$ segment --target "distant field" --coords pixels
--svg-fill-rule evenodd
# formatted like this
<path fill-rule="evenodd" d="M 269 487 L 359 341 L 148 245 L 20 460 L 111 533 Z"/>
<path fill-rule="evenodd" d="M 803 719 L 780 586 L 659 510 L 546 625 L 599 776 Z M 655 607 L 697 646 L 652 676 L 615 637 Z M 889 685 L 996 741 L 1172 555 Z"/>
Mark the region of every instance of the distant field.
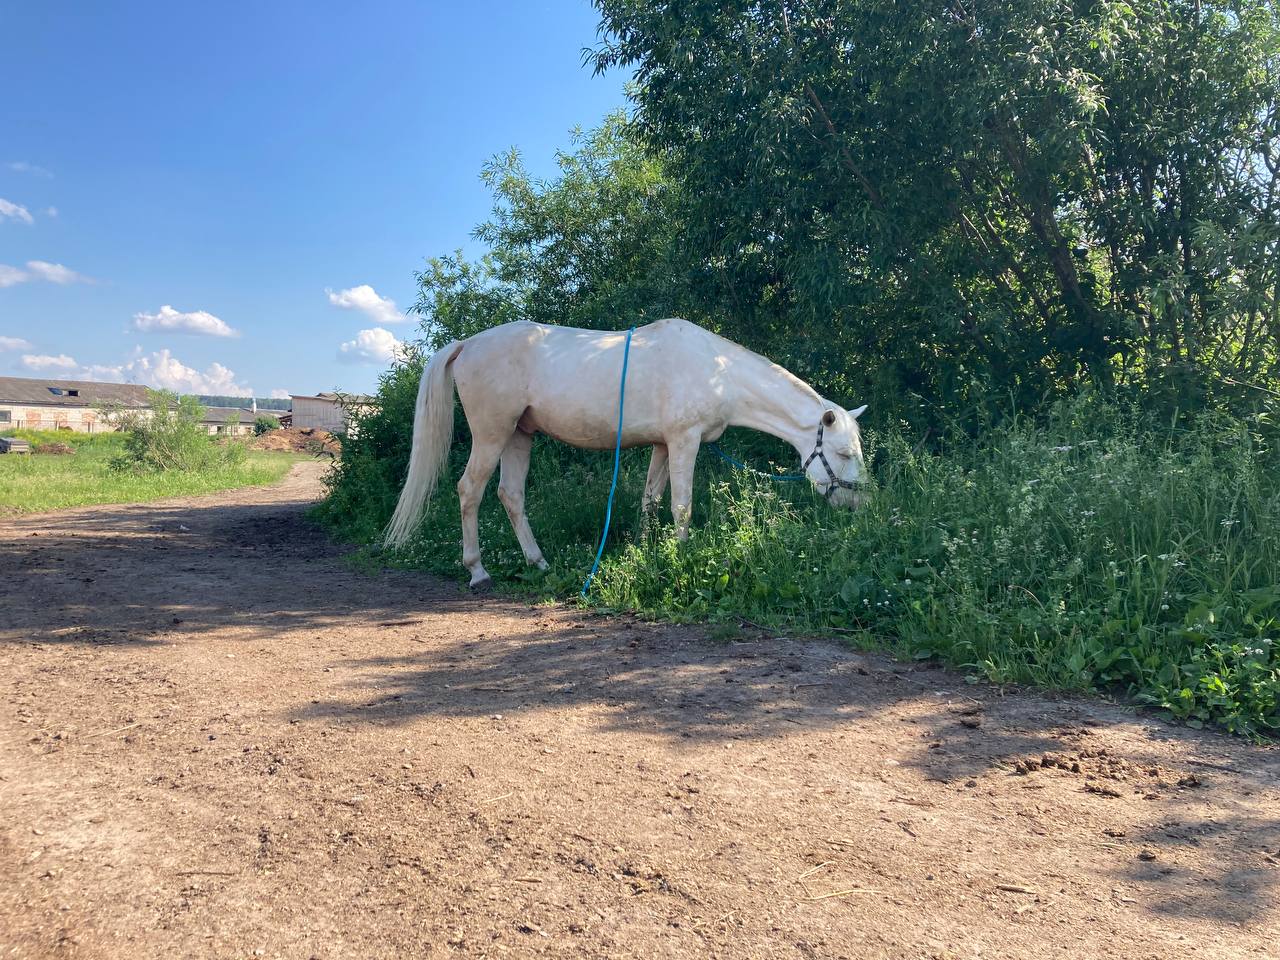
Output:
<path fill-rule="evenodd" d="M 140 502 L 176 496 L 186 496 L 239 487 L 266 484 L 280 479 L 301 456 L 293 453 L 251 451 L 245 464 L 202 473 L 156 473 L 140 474 L 111 470 L 109 463 L 121 450 L 124 437 L 114 434 L 85 434 L 17 431 L 34 445 L 52 442 L 70 444 L 76 451 L 72 454 L 0 455 L 0 515 L 45 511 L 94 504 Z"/>

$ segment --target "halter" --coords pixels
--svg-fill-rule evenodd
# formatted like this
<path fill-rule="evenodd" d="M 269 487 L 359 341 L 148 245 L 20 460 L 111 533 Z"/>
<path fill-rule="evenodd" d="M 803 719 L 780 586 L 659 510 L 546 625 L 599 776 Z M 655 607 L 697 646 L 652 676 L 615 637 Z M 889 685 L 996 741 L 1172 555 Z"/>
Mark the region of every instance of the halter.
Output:
<path fill-rule="evenodd" d="M 839 488 L 854 490 L 866 486 L 862 483 L 847 481 L 838 477 L 832 468 L 823 451 L 824 424 L 820 421 L 818 428 L 814 449 L 802 465 L 802 471 L 807 473 L 808 468 L 815 458 L 819 460 L 828 474 L 828 484 L 822 492 L 824 497 L 829 498 L 833 491 Z"/>

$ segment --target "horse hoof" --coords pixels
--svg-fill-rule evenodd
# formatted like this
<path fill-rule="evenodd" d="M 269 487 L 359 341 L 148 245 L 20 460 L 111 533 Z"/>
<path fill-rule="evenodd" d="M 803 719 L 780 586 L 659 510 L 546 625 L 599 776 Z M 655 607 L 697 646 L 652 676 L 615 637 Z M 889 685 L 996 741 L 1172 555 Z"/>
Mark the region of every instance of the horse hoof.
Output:
<path fill-rule="evenodd" d="M 543 559 L 539 559 L 535 564 L 536 568 L 540 571 L 545 572 L 549 569 L 549 564 Z"/>
<path fill-rule="evenodd" d="M 487 576 L 482 579 L 470 584 L 470 590 L 474 593 L 486 593 L 493 589 L 493 582 L 491 578 Z"/>

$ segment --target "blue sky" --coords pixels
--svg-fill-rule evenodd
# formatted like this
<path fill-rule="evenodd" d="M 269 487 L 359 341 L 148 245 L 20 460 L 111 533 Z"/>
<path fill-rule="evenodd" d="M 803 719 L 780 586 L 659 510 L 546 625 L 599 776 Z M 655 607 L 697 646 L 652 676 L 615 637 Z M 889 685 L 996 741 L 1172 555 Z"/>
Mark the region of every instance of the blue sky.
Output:
<path fill-rule="evenodd" d="M 398 319 L 415 298 L 414 271 L 427 256 L 475 246 L 469 231 L 489 211 L 489 198 L 477 176 L 485 159 L 517 145 L 534 173 L 549 173 L 574 124 L 589 126 L 624 103 L 622 74 L 593 77 L 580 52 L 596 42 L 597 14 L 586 0 L 532 3 L 104 3 L 0 0 L 0 29 L 7 37 L 0 65 L 0 249 L 0 374 L 128 380 L 193 392 L 256 394 L 371 389 L 393 339 L 411 335 L 415 321 Z"/>

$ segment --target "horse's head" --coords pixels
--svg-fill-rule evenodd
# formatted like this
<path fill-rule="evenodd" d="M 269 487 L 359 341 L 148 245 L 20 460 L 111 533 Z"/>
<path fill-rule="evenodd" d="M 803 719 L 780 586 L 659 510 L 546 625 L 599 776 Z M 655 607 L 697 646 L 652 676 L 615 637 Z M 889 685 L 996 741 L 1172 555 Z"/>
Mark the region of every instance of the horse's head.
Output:
<path fill-rule="evenodd" d="M 867 478 L 857 418 L 867 409 L 865 405 L 853 410 L 826 409 L 816 432 L 813 451 L 805 462 L 805 473 L 832 506 L 855 508 L 860 507 L 867 497 L 863 488 Z"/>

